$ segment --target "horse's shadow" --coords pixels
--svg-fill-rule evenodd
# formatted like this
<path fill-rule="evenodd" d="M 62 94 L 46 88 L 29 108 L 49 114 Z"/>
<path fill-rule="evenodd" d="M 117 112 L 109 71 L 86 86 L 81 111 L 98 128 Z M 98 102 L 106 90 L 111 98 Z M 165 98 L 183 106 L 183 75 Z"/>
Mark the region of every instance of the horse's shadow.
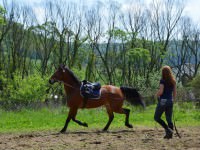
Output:
<path fill-rule="evenodd" d="M 129 133 L 134 133 L 137 131 L 133 130 L 121 130 L 105 131 L 99 130 L 91 131 L 87 130 L 89 131 L 67 131 L 64 133 L 57 132 L 45 133 L 41 133 L 43 134 L 36 132 L 38 133 L 25 134 L 21 134 L 16 137 L 12 137 L 15 138 L 30 138 L 43 137 L 54 136 L 58 137 L 64 135 L 80 135 L 78 136 L 84 135 L 103 134 L 115 134 L 124 133 L 122 134 Z"/>
<path fill-rule="evenodd" d="M 137 131 L 133 130 L 119 130 L 107 131 L 98 130 L 94 131 L 70 131 L 63 133 L 54 133 L 54 135 L 65 134 L 63 135 L 68 134 L 80 134 L 78 135 L 83 134 L 81 135 L 88 134 L 86 135 L 91 134 L 111 134 L 126 133 L 134 133 Z"/>

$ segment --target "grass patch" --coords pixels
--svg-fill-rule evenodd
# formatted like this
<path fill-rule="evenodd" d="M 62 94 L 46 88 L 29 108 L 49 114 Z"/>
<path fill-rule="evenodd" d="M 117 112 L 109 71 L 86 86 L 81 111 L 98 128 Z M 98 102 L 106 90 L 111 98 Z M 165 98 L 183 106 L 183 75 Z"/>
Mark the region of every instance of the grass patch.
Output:
<path fill-rule="evenodd" d="M 44 108 L 37 110 L 27 109 L 23 109 L 19 111 L 10 111 L 0 110 L 0 133 L 11 132 L 20 132 L 48 130 L 60 130 L 63 126 L 69 110 L 65 107 L 61 107 L 52 109 L 48 108 Z M 200 113 L 199 109 L 195 108 L 194 105 L 188 104 L 179 105 L 175 104 L 174 106 L 176 125 L 181 127 L 188 126 L 200 126 Z M 79 110 L 77 117 L 78 120 L 88 123 L 90 129 L 97 129 L 101 130 L 106 124 L 108 120 L 108 115 L 107 117 L 106 111 L 104 107 L 100 108 L 94 109 L 89 109 Z M 143 110 L 137 107 L 125 106 L 131 109 L 130 118 L 130 123 L 137 126 L 145 126 L 152 127 L 160 125 L 156 124 L 153 118 L 156 105 L 152 105 Z M 125 116 L 120 114 L 114 113 L 115 117 L 110 127 L 111 129 L 118 128 L 126 128 L 124 125 Z M 70 121 L 68 128 L 70 130 L 74 130 L 78 129 L 82 130 L 85 129 L 72 121 Z M 165 119 L 164 116 L 163 114 L 163 119 Z"/>

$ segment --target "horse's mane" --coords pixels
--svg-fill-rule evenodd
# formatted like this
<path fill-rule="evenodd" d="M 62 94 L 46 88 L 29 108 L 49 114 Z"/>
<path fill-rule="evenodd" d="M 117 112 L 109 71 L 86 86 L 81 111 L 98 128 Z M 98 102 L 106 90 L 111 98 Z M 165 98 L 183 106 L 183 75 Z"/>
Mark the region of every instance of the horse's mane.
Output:
<path fill-rule="evenodd" d="M 78 84 L 82 83 L 81 82 L 75 75 L 69 68 L 65 66 L 65 70 L 67 70 L 71 76 L 74 81 Z"/>

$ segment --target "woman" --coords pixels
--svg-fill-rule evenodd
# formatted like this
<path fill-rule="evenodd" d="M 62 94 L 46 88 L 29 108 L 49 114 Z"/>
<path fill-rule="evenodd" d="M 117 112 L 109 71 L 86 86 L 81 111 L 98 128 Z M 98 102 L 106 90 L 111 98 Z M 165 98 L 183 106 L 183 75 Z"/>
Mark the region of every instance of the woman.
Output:
<path fill-rule="evenodd" d="M 160 81 L 160 87 L 156 94 L 157 99 L 158 97 L 158 103 L 155 112 L 154 119 L 165 129 L 166 135 L 163 137 L 168 139 L 173 137 L 173 125 L 172 120 L 173 104 L 173 100 L 175 100 L 176 94 L 176 81 L 172 73 L 172 71 L 170 67 L 168 66 L 164 66 L 162 69 L 162 77 Z M 161 119 L 161 117 L 164 111 L 165 113 L 166 119 L 168 124 L 164 123 L 166 122 Z"/>

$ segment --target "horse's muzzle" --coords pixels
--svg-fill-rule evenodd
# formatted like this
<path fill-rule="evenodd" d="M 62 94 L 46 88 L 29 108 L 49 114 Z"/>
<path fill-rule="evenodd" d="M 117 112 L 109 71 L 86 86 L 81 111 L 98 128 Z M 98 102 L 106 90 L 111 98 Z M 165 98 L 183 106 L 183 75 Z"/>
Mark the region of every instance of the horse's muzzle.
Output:
<path fill-rule="evenodd" d="M 49 81 L 50 84 L 54 84 L 56 81 L 57 80 L 51 79 Z"/>

